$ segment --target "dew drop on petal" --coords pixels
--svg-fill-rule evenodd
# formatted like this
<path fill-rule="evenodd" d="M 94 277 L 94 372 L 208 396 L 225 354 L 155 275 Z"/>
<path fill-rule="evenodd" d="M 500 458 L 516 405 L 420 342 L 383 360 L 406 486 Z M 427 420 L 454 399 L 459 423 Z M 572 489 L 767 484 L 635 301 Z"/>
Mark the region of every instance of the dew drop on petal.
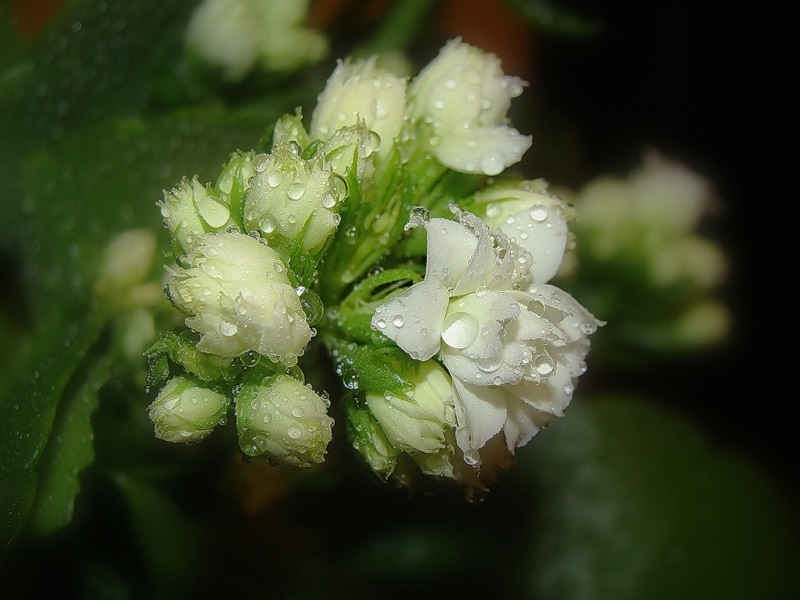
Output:
<path fill-rule="evenodd" d="M 462 312 L 456 312 L 447 316 L 442 325 L 442 339 L 450 346 L 457 349 L 462 349 L 471 345 L 477 337 L 480 329 L 479 323 L 476 317 L 471 314 Z"/>

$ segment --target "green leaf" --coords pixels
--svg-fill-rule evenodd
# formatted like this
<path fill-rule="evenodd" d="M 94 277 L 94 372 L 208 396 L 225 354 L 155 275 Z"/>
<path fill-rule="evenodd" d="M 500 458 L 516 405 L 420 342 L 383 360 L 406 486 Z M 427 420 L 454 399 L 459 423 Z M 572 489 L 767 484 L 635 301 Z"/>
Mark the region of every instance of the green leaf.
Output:
<path fill-rule="evenodd" d="M 194 524 L 178 506 L 154 484 L 120 471 L 114 478 L 125 499 L 140 551 L 145 561 L 157 597 L 165 598 L 191 596 L 187 591 L 194 581 L 204 579 L 197 576 L 195 570 L 199 564 L 201 535 Z"/>
<path fill-rule="evenodd" d="M 14 369 L 21 375 L 5 397 L 0 402 L 0 550 L 8 548 L 20 533 L 31 509 L 37 485 L 36 468 L 51 432 L 59 403 L 67 385 L 96 339 L 105 320 L 100 312 L 87 307 L 64 304 L 37 327 L 29 353 Z"/>
<path fill-rule="evenodd" d="M 524 568 L 530 592 L 537 598 L 567 600 L 583 598 L 622 600 L 646 598 L 650 600 L 723 598 L 744 600 L 798 597 L 800 552 L 795 521 L 786 498 L 753 460 L 711 443 L 696 426 L 681 415 L 641 399 L 604 397 L 584 398 L 525 449 L 514 475 L 529 473 L 540 505 L 538 518 L 530 535 L 537 541 L 534 554 Z"/>
<path fill-rule="evenodd" d="M 80 490 L 80 473 L 94 461 L 93 429 L 91 419 L 99 404 L 99 390 L 111 377 L 111 354 L 95 360 L 78 389 L 73 394 L 62 401 L 45 453 L 40 461 L 38 472 L 40 480 L 29 523 L 32 532 L 40 536 L 49 534 L 67 525 L 72 519 L 75 499 Z"/>

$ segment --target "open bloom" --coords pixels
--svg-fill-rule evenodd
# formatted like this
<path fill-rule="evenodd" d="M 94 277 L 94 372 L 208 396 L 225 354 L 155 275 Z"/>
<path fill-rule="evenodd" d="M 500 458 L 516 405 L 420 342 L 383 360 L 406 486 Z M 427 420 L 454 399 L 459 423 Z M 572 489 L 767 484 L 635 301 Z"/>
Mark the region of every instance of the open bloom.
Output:
<path fill-rule="evenodd" d="M 189 267 L 170 269 L 167 285 L 168 294 L 176 307 L 189 315 L 185 321 L 187 326 L 203 335 L 196 347 L 201 351 L 222 356 L 238 356 L 252 350 L 286 364 L 294 364 L 311 338 L 311 332 L 298 295 L 290 284 L 282 258 L 271 248 L 248 235 L 237 233 L 216 233 L 193 237 L 193 248 L 186 258 Z"/>
<path fill-rule="evenodd" d="M 531 137 L 524 135 L 506 123 L 511 99 L 520 95 L 525 83 L 517 77 L 504 75 L 499 58 L 463 42 L 458 38 L 447 43 L 440 52 L 414 79 L 409 87 L 409 112 L 412 120 L 430 124 L 430 134 L 427 141 L 432 153 L 446 166 L 459 171 L 497 175 L 507 167 L 519 161 L 532 142 Z"/>
<path fill-rule="evenodd" d="M 427 261 L 425 279 L 377 308 L 371 323 L 416 360 L 427 360 L 437 355 L 452 376 L 455 389 L 456 440 L 468 463 L 478 463 L 477 450 L 502 429 L 510 452 L 525 444 L 554 417 L 561 416 L 571 400 L 576 379 L 586 370 L 584 360 L 589 348 L 588 336 L 603 324 L 566 292 L 531 276 L 529 253 L 470 213 L 461 213 L 459 221 L 437 218 L 411 223 L 424 226 L 427 234 Z"/>

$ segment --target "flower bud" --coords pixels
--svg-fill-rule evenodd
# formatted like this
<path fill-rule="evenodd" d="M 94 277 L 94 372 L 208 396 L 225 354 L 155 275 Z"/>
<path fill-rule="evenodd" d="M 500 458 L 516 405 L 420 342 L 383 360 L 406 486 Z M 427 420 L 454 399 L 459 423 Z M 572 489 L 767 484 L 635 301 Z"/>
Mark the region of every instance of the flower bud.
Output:
<path fill-rule="evenodd" d="M 361 456 L 374 473 L 383 479 L 388 479 L 394 471 L 397 464 L 398 452 L 372 413 L 368 410 L 358 408 L 354 401 L 350 400 L 345 407 L 348 431 L 353 447 Z"/>
<path fill-rule="evenodd" d="M 549 281 L 559 269 L 567 244 L 569 231 L 567 223 L 573 216 L 573 211 L 561 200 L 547 192 L 547 185 L 543 180 L 517 182 L 517 184 L 505 183 L 492 185 L 475 194 L 474 201 L 489 226 L 498 228 L 511 240 L 526 250 L 531 256 L 533 264 L 529 266 L 534 281 Z"/>
<path fill-rule="evenodd" d="M 376 66 L 376 56 L 368 59 L 354 62 L 340 60 L 328 81 L 324 90 L 320 95 L 312 116 L 310 134 L 313 139 L 326 139 L 342 128 L 362 123 L 370 130 L 378 134 L 379 153 L 385 157 L 400 132 L 405 112 L 406 80 Z"/>
<path fill-rule="evenodd" d="M 187 326 L 203 335 L 196 347 L 203 352 L 224 356 L 238 356 L 251 350 L 287 365 L 294 365 L 312 336 L 299 297 L 287 278 L 287 269 L 280 256 L 271 248 L 248 235 L 237 233 L 203 234 L 192 239 L 191 251 L 187 257 L 188 268 L 169 269 L 167 291 L 175 306 L 190 316 L 185 321 Z"/>
<path fill-rule="evenodd" d="M 292 143 L 278 146 L 256 164 L 256 173 L 246 197 L 244 212 L 246 230 L 259 231 L 267 240 L 278 234 L 293 242 L 302 235 L 299 246 L 301 251 L 310 253 L 320 249 L 339 224 L 338 206 L 346 195 L 346 184 L 333 170 L 323 157 L 319 155 L 310 160 L 305 160 L 295 153 Z"/>
<path fill-rule="evenodd" d="M 330 402 L 296 379 L 288 375 L 280 374 L 268 379 L 260 385 L 244 384 L 236 397 L 236 413 L 239 444 L 242 451 L 249 456 L 266 458 L 278 463 L 293 466 L 306 467 L 323 462 L 327 447 L 332 438 L 333 419 L 327 414 Z"/>
<path fill-rule="evenodd" d="M 149 418 L 153 422 L 156 437 L 166 441 L 180 443 L 193 443 L 205 438 L 219 425 L 224 424 L 230 400 L 224 395 L 204 387 L 194 378 L 178 376 L 168 381 L 148 409 Z"/>
<path fill-rule="evenodd" d="M 445 438 L 448 431 L 452 431 L 456 424 L 453 406 L 453 388 L 451 379 L 447 372 L 434 361 L 430 360 L 419 364 L 417 371 L 403 374 L 414 385 L 404 396 L 388 392 L 367 391 L 366 404 L 395 448 L 410 453 L 432 453 L 446 447 Z"/>
<path fill-rule="evenodd" d="M 165 191 L 162 200 L 158 202 L 165 225 L 172 235 L 174 248 L 177 253 L 188 253 L 192 247 L 191 238 L 204 233 L 222 229 L 229 223 L 230 213 L 229 206 L 205 186 L 201 184 L 196 176 L 190 180 L 184 179 L 174 188 L 170 192 Z"/>
<path fill-rule="evenodd" d="M 159 286 L 152 282 L 145 282 L 153 266 L 157 244 L 156 236 L 150 229 L 130 229 L 121 233 L 111 240 L 103 252 L 95 281 L 94 290 L 95 294 L 119 308 L 149 306 L 157 303 L 163 296 Z"/>
<path fill-rule="evenodd" d="M 258 63 L 270 70 L 292 70 L 306 63 L 316 61 L 327 52 L 327 42 L 320 33 L 303 27 L 301 22 L 308 11 L 308 0 L 297 0 L 290 2 L 277 2 L 269 0 L 205 0 L 194 10 L 186 34 L 186 45 L 193 53 L 213 66 L 221 69 L 223 77 L 231 81 L 239 81 Z"/>
<path fill-rule="evenodd" d="M 531 137 L 523 135 L 505 123 L 511 99 L 520 95 L 525 84 L 520 78 L 504 75 L 498 57 L 455 39 L 447 43 L 436 58 L 417 75 L 409 87 L 409 110 L 412 120 L 430 125 L 427 142 L 431 152 L 445 165 L 458 171 L 496 176 L 507 167 L 519 161 L 531 144 Z"/>

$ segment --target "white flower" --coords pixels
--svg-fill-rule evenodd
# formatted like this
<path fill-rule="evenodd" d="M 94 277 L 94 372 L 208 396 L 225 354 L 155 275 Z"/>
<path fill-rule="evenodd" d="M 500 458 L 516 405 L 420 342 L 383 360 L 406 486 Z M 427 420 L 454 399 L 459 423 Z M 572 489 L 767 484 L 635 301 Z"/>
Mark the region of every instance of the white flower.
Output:
<path fill-rule="evenodd" d="M 461 213 L 459 222 L 435 217 L 423 223 L 427 233 L 427 266 L 424 280 L 378 307 L 371 323 L 416 360 L 427 360 L 437 355 L 452 376 L 455 389 L 456 440 L 468 462 L 478 463 L 477 450 L 502 429 L 510 452 L 524 444 L 554 416 L 561 416 L 571 400 L 576 379 L 585 371 L 584 359 L 589 349 L 588 337 L 601 323 L 566 292 L 532 277 L 528 269 L 531 256 L 499 232 L 491 232 L 485 223 L 470 213 Z"/>
<path fill-rule="evenodd" d="M 378 135 L 379 153 L 385 155 L 399 134 L 403 123 L 406 104 L 406 80 L 376 66 L 376 57 L 358 61 L 339 61 L 318 100 L 311 119 L 310 132 L 312 139 L 326 139 L 342 128 L 362 124 Z"/>
<path fill-rule="evenodd" d="M 244 384 L 236 398 L 236 417 L 240 448 L 249 456 L 262 456 L 283 464 L 304 467 L 323 462 L 327 447 L 332 438 L 332 426 L 334 421 L 327 413 L 330 403 L 327 397 L 322 397 L 309 387 L 291 376 L 280 374 L 259 385 Z"/>
<path fill-rule="evenodd" d="M 186 259 L 189 267 L 169 269 L 167 288 L 169 296 L 177 308 L 190 315 L 185 321 L 187 326 L 203 335 L 197 346 L 201 351 L 222 356 L 237 356 L 252 350 L 286 364 L 293 365 L 311 338 L 311 331 L 297 293 L 290 284 L 283 261 L 274 250 L 250 236 L 238 233 L 220 233 L 197 236 L 192 239 L 192 248 Z"/>
<path fill-rule="evenodd" d="M 521 79 L 503 74 L 498 57 L 456 39 L 447 43 L 436 58 L 417 75 L 409 86 L 409 111 L 412 121 L 421 121 L 430 125 L 428 144 L 440 162 L 453 169 L 460 171 L 497 175 L 507 167 L 519 161 L 532 142 L 532 138 L 521 134 L 506 122 L 511 99 L 521 94 L 525 84 Z"/>
<path fill-rule="evenodd" d="M 314 252 L 320 248 L 337 227 L 340 221 L 338 209 L 346 194 L 346 185 L 340 176 L 336 174 L 324 157 L 319 155 L 310 160 L 305 160 L 296 154 L 290 142 L 274 148 L 271 154 L 259 154 L 254 159 L 255 174 L 245 198 L 244 211 L 245 228 L 249 231 L 260 231 L 265 238 L 278 234 L 292 241 L 301 236 L 300 249 L 305 252 Z"/>
<path fill-rule="evenodd" d="M 291 2 L 282 2 L 271 0 L 205 0 L 195 10 L 187 27 L 186 44 L 195 53 L 209 63 L 222 69 L 223 76 L 230 81 L 239 81 L 258 63 L 271 70 L 290 70 L 321 58 L 327 50 L 327 42 L 321 34 L 303 26 L 302 22 L 308 10 L 308 0 L 295 0 Z"/>
<path fill-rule="evenodd" d="M 191 239 L 195 236 L 211 231 L 220 230 L 230 224 L 230 207 L 200 182 L 196 176 L 189 180 L 185 178 L 175 187 L 169 191 L 164 191 L 163 198 L 157 204 L 160 208 L 164 223 L 171 234 L 176 252 L 185 253 L 191 249 Z"/>
<path fill-rule="evenodd" d="M 156 437 L 169 442 L 188 443 L 196 442 L 208 436 L 216 427 L 224 422 L 230 401 L 226 396 L 202 386 L 199 382 L 189 377 L 179 376 L 173 378 L 166 383 L 154 401 L 148 408 L 149 417 L 153 423 Z"/>

